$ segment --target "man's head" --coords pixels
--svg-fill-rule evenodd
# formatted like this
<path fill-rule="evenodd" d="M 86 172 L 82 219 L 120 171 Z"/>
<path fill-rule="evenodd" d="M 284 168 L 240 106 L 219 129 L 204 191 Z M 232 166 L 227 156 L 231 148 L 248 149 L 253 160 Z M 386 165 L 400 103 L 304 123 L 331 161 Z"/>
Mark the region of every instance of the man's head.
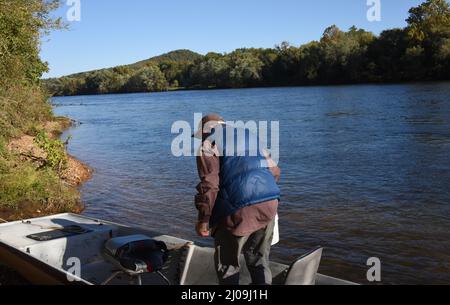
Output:
<path fill-rule="evenodd" d="M 196 132 L 191 136 L 199 139 L 203 139 L 203 135 L 209 134 L 213 128 L 214 128 L 218 125 L 223 124 L 225 124 L 225 121 L 220 115 L 216 114 L 211 114 L 204 116 L 199 124 L 197 132 Z"/>

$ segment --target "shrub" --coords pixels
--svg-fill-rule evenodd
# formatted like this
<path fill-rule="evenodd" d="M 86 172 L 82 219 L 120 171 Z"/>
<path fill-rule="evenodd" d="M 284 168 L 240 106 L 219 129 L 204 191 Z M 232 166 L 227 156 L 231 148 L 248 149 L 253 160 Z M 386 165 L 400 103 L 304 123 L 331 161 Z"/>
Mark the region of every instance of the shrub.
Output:
<path fill-rule="evenodd" d="M 43 212 L 50 212 L 54 213 L 63 212 L 75 211 L 79 205 L 79 195 L 77 191 L 65 185 L 54 171 L 49 168 L 38 170 L 29 162 L 23 162 L 14 159 L 6 161 L 14 166 L 5 167 L 5 170 L 1 173 L 2 177 L 0 181 L 0 208 L 16 209 L 23 208 L 29 209 L 32 208 L 41 210 Z M 2 162 L 6 162 L 0 159 L 0 171 Z"/>
<path fill-rule="evenodd" d="M 35 137 L 35 143 L 47 154 L 46 161 L 45 165 L 49 167 L 58 171 L 59 172 L 66 168 L 67 164 L 67 156 L 65 150 L 65 145 L 61 140 L 57 139 L 50 139 L 47 135 L 45 130 L 41 130 Z"/>

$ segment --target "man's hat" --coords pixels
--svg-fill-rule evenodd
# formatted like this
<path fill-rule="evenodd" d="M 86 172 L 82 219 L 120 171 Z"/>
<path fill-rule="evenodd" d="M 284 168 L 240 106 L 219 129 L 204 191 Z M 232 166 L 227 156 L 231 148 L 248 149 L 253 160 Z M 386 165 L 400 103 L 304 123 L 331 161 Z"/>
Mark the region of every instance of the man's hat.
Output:
<path fill-rule="evenodd" d="M 220 124 L 225 124 L 225 120 L 220 116 L 217 114 L 210 114 L 202 118 L 201 122 L 199 124 L 197 132 L 196 132 L 191 136 L 194 138 L 202 139 L 203 138 L 203 134 L 206 134 L 210 132 L 214 127 Z"/>

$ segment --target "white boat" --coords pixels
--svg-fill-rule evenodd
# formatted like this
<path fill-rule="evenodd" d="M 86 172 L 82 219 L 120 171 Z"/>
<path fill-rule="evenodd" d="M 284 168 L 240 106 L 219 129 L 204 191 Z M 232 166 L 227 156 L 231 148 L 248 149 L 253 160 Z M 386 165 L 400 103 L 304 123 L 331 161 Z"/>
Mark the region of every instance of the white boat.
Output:
<path fill-rule="evenodd" d="M 197 245 L 190 241 L 145 230 L 73 214 L 67 213 L 45 217 L 0 224 L 0 263 L 10 267 L 32 284 L 57 284 L 116 285 L 140 284 L 145 285 L 217 285 L 217 279 L 214 269 L 214 249 Z M 331 285 L 351 285 L 355 283 L 335 278 L 317 273 L 323 249 L 319 248 L 303 256 L 290 265 L 271 262 L 273 277 L 273 284 L 287 285 L 306 284 Z M 130 243 L 143 240 L 152 241 L 162 241 L 167 247 L 167 258 L 161 269 L 139 268 L 131 268 L 123 264 L 121 260 L 114 256 L 119 248 Z M 241 284 L 250 284 L 251 280 L 244 263 L 242 263 Z"/>

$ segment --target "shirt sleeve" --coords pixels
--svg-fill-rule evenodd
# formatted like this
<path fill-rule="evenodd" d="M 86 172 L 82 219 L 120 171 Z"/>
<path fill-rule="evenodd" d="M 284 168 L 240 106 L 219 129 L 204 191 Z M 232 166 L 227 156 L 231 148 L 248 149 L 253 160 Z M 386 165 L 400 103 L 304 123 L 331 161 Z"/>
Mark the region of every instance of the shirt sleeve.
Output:
<path fill-rule="evenodd" d="M 196 187 L 197 191 L 197 195 L 195 197 L 195 205 L 198 211 L 198 221 L 208 223 L 219 191 L 219 178 L 220 164 L 219 157 L 214 155 L 210 156 L 202 155 L 197 157 L 197 166 L 200 182 Z"/>

